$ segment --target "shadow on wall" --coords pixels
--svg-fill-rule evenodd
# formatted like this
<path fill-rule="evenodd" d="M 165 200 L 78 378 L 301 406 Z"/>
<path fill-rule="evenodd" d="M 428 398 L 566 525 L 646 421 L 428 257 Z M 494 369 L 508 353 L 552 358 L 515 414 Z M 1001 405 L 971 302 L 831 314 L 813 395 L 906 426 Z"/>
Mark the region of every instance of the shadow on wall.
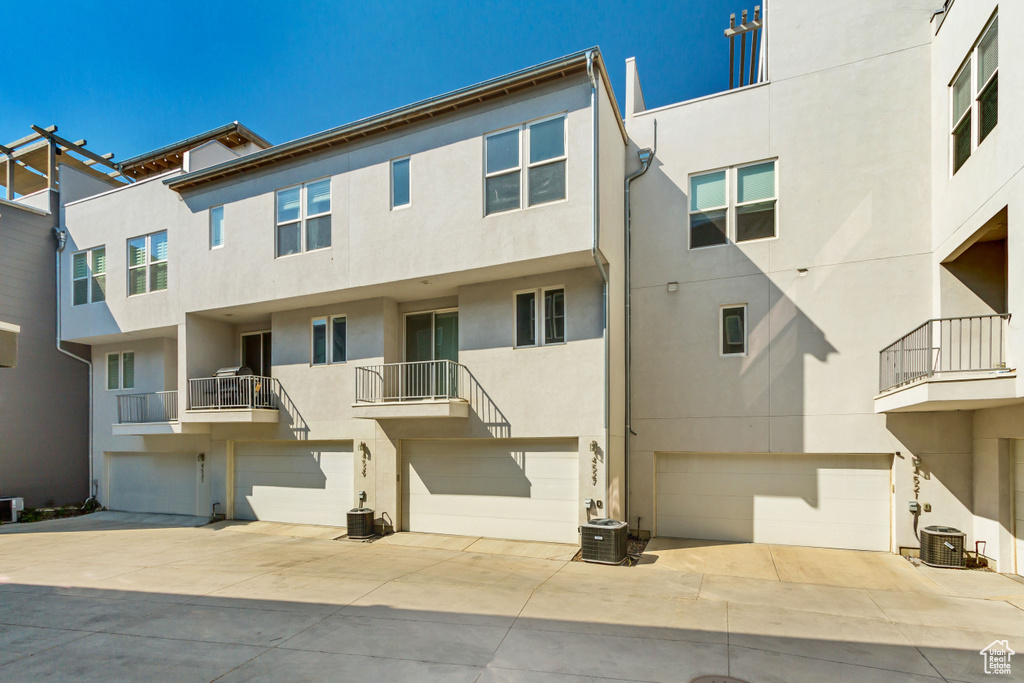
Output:
<path fill-rule="evenodd" d="M 278 382 L 279 398 L 278 396 L 279 406 L 280 424 L 286 426 L 291 432 L 293 437 L 297 440 L 308 440 L 310 429 L 308 424 L 299 411 L 296 405 L 281 382 Z"/>
<path fill-rule="evenodd" d="M 473 436 L 482 435 L 488 435 L 495 438 L 511 438 L 512 434 L 511 424 L 500 409 L 470 370 L 466 368 L 465 372 L 468 382 L 463 398 L 468 400 L 472 409 L 470 415 L 467 431 Z"/>
<path fill-rule="evenodd" d="M 445 495 L 530 498 L 533 485 L 526 473 L 526 454 L 521 451 L 510 450 L 499 455 L 488 451 L 488 455 L 442 457 L 403 457 L 404 475 L 410 483 L 419 480 L 430 495 Z M 473 461 L 472 476 L 464 476 L 465 470 L 452 466 L 465 464 L 466 457 Z"/>

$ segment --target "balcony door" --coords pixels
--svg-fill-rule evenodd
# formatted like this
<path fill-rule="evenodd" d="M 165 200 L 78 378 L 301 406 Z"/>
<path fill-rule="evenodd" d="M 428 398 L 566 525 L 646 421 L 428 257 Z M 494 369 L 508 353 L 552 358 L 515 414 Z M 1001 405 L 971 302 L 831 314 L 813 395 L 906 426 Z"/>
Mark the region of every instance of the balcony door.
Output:
<path fill-rule="evenodd" d="M 247 333 L 241 334 L 241 365 L 250 368 L 254 374 L 266 377 L 271 377 L 271 331 Z"/>
<path fill-rule="evenodd" d="M 458 310 L 447 310 L 407 315 L 405 319 L 405 360 L 409 363 L 444 360 L 458 362 Z M 409 367 L 405 372 L 403 382 L 405 395 L 410 398 L 431 398 L 456 395 L 457 390 L 456 381 L 457 376 L 453 368 L 424 364 Z"/>

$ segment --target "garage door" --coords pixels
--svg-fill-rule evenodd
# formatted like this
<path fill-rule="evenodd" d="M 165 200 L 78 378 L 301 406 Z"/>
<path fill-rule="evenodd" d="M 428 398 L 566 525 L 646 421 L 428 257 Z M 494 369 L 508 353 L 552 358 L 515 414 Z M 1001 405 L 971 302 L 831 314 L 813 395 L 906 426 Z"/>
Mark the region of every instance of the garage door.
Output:
<path fill-rule="evenodd" d="M 403 530 L 499 538 L 573 543 L 577 542 L 579 469 L 576 441 L 465 440 L 461 441 L 402 441 Z"/>
<path fill-rule="evenodd" d="M 890 455 L 788 454 L 659 454 L 657 458 L 656 498 L 658 536 L 871 550 L 890 550 Z"/>
<path fill-rule="evenodd" d="M 107 507 L 112 510 L 140 512 L 191 515 L 203 514 L 197 510 L 198 465 L 195 454 L 151 453 L 119 453 L 107 455 L 108 496 Z"/>
<path fill-rule="evenodd" d="M 352 442 L 296 444 L 250 443 L 236 445 L 235 460 L 234 517 L 238 519 L 260 520 L 345 527 L 347 511 L 354 507 Z"/>

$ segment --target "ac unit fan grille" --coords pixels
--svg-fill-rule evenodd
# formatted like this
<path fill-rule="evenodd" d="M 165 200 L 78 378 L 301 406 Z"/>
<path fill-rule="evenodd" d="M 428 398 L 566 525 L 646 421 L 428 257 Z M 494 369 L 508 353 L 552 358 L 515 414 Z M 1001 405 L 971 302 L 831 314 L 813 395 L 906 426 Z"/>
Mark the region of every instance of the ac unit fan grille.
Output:
<path fill-rule="evenodd" d="M 965 568 L 964 546 L 965 542 L 965 534 L 957 529 L 951 527 L 937 526 L 929 526 L 921 530 L 921 540 L 920 555 L 921 561 L 930 566 L 949 568 Z"/>

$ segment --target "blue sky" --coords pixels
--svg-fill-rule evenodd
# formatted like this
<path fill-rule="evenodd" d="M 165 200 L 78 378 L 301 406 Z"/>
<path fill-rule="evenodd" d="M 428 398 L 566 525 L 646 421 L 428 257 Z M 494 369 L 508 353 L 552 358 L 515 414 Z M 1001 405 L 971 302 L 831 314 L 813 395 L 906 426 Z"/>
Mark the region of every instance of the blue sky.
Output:
<path fill-rule="evenodd" d="M 276 144 L 597 45 L 601 46 L 619 102 L 623 98 L 625 58 L 636 56 L 649 108 L 726 89 L 728 44 L 722 34 L 730 13 L 752 8 L 756 0 L 672 0 L 621 2 L 450 1 L 436 2 L 193 1 L 99 2 L 53 0 L 42 13 L 34 3 L 12 0 L 3 12 L 5 26 L 19 28 L 4 33 L 5 72 L 0 90 L 0 142 L 9 142 L 31 132 L 29 125 L 57 125 L 69 139 L 88 138 L 90 149 L 124 159 L 237 119 Z"/>

